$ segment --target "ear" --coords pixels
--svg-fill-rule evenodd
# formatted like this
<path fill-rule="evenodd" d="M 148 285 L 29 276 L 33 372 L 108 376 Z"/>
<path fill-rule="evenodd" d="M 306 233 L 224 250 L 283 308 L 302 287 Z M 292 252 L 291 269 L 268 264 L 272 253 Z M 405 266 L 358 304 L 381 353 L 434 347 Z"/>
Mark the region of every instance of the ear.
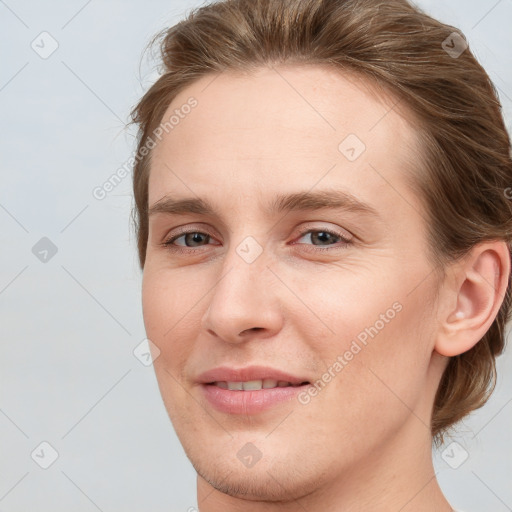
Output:
<path fill-rule="evenodd" d="M 510 251 L 505 241 L 482 242 L 474 246 L 468 255 L 454 264 L 451 285 L 443 289 L 445 307 L 439 318 L 440 326 L 434 348 L 439 354 L 450 357 L 464 353 L 473 347 L 485 334 L 491 326 L 497 315 L 505 296 L 509 279 L 511 263 Z"/>

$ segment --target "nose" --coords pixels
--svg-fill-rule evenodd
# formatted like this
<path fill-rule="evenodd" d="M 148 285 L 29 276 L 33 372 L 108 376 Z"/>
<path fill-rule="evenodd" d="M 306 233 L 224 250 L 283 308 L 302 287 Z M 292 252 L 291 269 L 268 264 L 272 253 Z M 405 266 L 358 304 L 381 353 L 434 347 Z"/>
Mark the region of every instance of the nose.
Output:
<path fill-rule="evenodd" d="M 202 318 L 203 329 L 211 335 L 233 345 L 256 338 L 267 338 L 275 335 L 282 327 L 283 321 L 281 304 L 278 296 L 279 282 L 274 273 L 267 268 L 270 261 L 264 250 L 255 261 L 247 262 L 233 249 L 225 257 L 224 261 L 211 293 L 209 306 Z"/>

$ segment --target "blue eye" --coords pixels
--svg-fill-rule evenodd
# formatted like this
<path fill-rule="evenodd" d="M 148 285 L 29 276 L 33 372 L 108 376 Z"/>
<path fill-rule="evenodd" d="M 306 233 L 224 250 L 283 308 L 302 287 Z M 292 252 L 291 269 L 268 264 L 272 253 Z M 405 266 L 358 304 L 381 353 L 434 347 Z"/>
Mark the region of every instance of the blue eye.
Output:
<path fill-rule="evenodd" d="M 300 238 L 303 238 L 304 236 L 309 235 L 310 241 L 313 242 L 317 241 L 321 244 L 325 243 L 328 245 L 322 246 L 320 250 L 324 249 L 328 249 L 334 245 L 338 248 L 340 241 L 342 246 L 351 243 L 350 240 L 340 233 L 331 230 L 323 229 L 310 229 L 303 232 Z M 336 239 L 338 239 L 338 243 L 336 243 Z M 333 242 L 333 238 L 335 241 Z"/>
<path fill-rule="evenodd" d="M 341 233 L 327 229 L 309 229 L 302 232 L 299 239 L 309 235 L 312 244 L 308 244 L 296 242 L 292 245 L 313 245 L 313 251 L 320 251 L 340 249 L 352 243 L 353 242 Z M 213 237 L 207 233 L 199 231 L 190 230 L 182 232 L 167 239 L 162 245 L 174 252 L 186 252 L 184 253 L 197 252 L 193 248 L 207 245 Z M 180 244 L 174 243 L 182 238 L 184 243 Z M 321 245 L 316 245 L 317 242 Z"/>

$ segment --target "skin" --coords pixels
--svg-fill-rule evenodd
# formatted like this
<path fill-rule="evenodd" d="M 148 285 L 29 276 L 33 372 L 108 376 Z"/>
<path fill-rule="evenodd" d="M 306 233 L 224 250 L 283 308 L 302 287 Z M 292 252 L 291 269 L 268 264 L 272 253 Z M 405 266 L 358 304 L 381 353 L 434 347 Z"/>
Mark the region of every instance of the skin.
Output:
<path fill-rule="evenodd" d="M 452 510 L 437 484 L 432 465 L 430 419 L 435 392 L 449 356 L 469 350 L 489 328 L 500 306 L 510 268 L 504 242 L 477 245 L 469 257 L 447 269 L 446 278 L 440 283 L 427 257 L 426 220 L 420 201 L 406 185 L 407 173 L 414 172 L 421 147 L 405 111 L 391 107 L 397 100 L 372 90 L 365 82 L 321 66 L 262 68 L 247 76 L 230 72 L 206 76 L 184 89 L 173 101 L 164 119 L 193 95 L 199 103 L 153 150 L 149 187 L 149 207 L 166 197 L 203 197 L 214 205 L 216 215 L 154 213 L 151 217 L 142 291 L 144 321 L 148 337 L 161 352 L 153 363 L 163 400 L 181 443 L 198 474 L 198 501 L 201 512 L 315 511 L 446 512 Z M 349 349 L 352 341 L 398 301 L 402 308 L 338 373 L 306 406 L 293 400 L 256 415 L 232 415 L 214 410 L 204 398 L 196 379 L 201 372 L 223 365 L 239 368 L 251 364 L 270 366 L 316 381 Z M 337 209 L 302 210 L 270 216 L 264 206 L 279 193 L 342 189 L 374 207 L 379 217 Z M 356 134 L 367 148 L 355 161 L 349 161 L 337 148 L 348 134 Z M 249 235 L 263 248 L 258 258 L 249 264 L 237 253 L 237 247 Z M 262 459 L 248 469 L 236 454 L 249 441 L 259 450 Z M 161 244 L 179 233 L 178 227 L 211 236 L 175 239 L 173 247 L 189 251 L 183 254 Z M 337 237 L 314 237 L 325 228 L 353 238 L 346 245 Z"/>

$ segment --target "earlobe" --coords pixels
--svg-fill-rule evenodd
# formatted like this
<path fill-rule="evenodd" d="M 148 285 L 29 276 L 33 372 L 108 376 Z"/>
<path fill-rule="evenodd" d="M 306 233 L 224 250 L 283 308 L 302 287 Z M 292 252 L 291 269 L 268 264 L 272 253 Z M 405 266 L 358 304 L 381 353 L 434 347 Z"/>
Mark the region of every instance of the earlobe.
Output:
<path fill-rule="evenodd" d="M 455 305 L 440 318 L 441 323 L 434 349 L 440 354 L 449 357 L 461 354 L 472 348 L 483 337 L 494 321 L 504 299 L 510 272 L 510 253 L 505 241 L 494 241 L 477 244 L 468 255 L 454 266 L 455 286 L 443 292 L 449 295 L 446 302 Z"/>

